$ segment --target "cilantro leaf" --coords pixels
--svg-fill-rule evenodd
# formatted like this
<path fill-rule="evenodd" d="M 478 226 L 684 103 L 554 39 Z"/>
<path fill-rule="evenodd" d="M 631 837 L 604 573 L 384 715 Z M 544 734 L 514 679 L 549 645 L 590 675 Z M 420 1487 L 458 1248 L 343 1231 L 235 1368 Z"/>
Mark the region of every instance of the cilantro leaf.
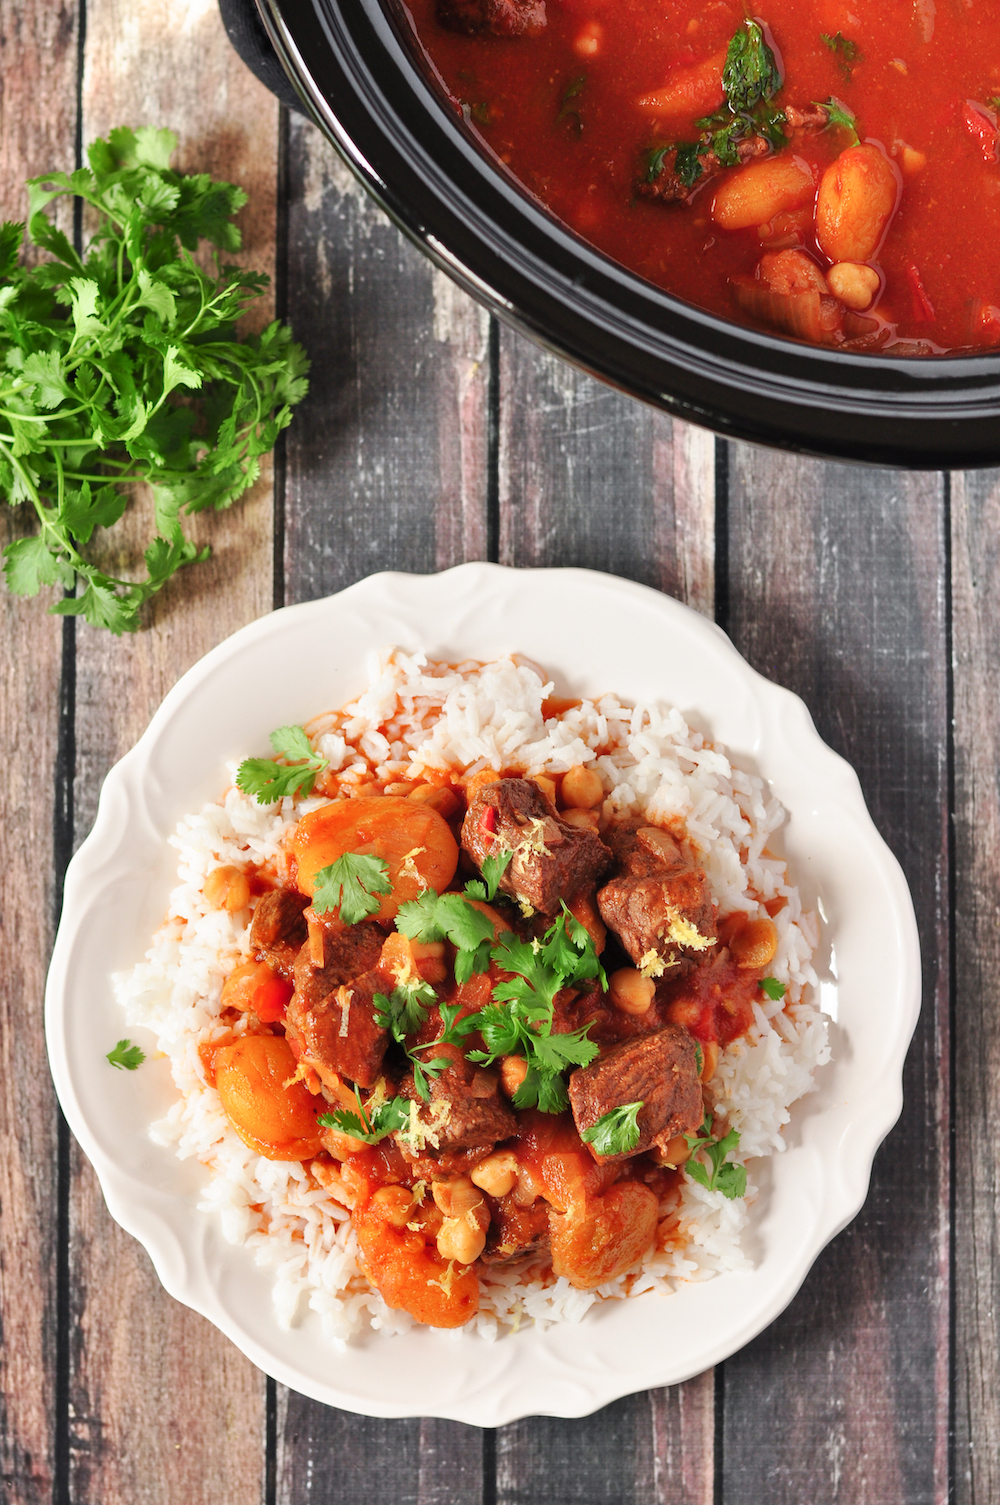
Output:
<path fill-rule="evenodd" d="M 88 166 L 70 174 L 53 170 L 29 181 L 28 237 L 50 257 L 32 265 L 18 264 L 24 225 L 0 225 L 0 367 L 7 372 L 0 407 L 0 491 L 11 504 L 27 503 L 34 509 L 39 532 L 5 555 L 10 587 L 27 595 L 52 586 L 65 593 L 49 607 L 55 614 L 80 616 L 117 634 L 138 629 L 143 605 L 181 568 L 208 556 L 184 535 L 180 513 L 229 506 L 248 489 L 306 389 L 307 358 L 286 327 L 275 321 L 260 334 L 238 339 L 233 328 L 248 303 L 264 295 L 267 278 L 218 259 L 192 255 L 205 240 L 226 253 L 237 250 L 241 239 L 232 218 L 246 200 L 243 190 L 203 174 L 183 175 L 168 165 L 177 140 L 169 130 L 119 128 L 87 148 Z M 124 579 L 105 572 L 87 551 L 95 529 L 115 526 L 144 484 L 154 492 L 156 534 L 140 552 L 146 575 Z M 83 256 L 47 217 L 48 207 L 61 198 L 82 200 L 93 235 Z M 100 554 L 111 559 L 121 552 L 114 542 Z"/>
<path fill-rule="evenodd" d="M 495 856 L 484 857 L 481 867 L 482 882 L 473 880 L 465 884 L 464 893 L 470 898 L 492 903 L 495 898 L 499 884 L 513 856 L 513 850 L 503 849 Z"/>
<path fill-rule="evenodd" d="M 776 979 L 772 977 L 766 977 L 761 980 L 760 987 L 769 999 L 777 1001 L 783 998 L 787 990 L 785 986 Z"/>
<path fill-rule="evenodd" d="M 145 1054 L 140 1047 L 131 1044 L 131 1042 L 126 1038 L 118 1041 L 115 1047 L 107 1054 L 106 1058 L 112 1066 L 121 1069 L 132 1071 L 138 1068 L 145 1059 Z"/>
<path fill-rule="evenodd" d="M 730 109 L 734 114 L 752 112 L 759 104 L 768 102 L 780 88 L 782 81 L 773 52 L 766 42 L 760 24 L 748 19 L 742 28 L 735 33 L 729 44 L 722 80 L 723 90 Z"/>
<path fill-rule="evenodd" d="M 411 985 L 398 985 L 389 996 L 380 992 L 374 993 L 372 1001 L 376 1011 L 375 1018 L 380 1027 L 388 1030 L 398 1043 L 404 1043 L 407 1036 L 416 1032 L 426 1023 L 428 1006 L 436 1002 L 437 995 L 431 985 L 422 981 Z"/>
<path fill-rule="evenodd" d="M 832 129 L 839 128 L 848 132 L 852 139 L 852 144 L 857 144 L 859 140 L 856 124 L 856 117 L 833 96 L 822 102 L 820 106 L 828 111 L 828 120 L 825 129 Z"/>
<path fill-rule="evenodd" d="M 685 1173 L 707 1189 L 720 1191 L 730 1200 L 744 1197 L 746 1189 L 746 1166 L 727 1162 L 727 1156 L 738 1148 L 740 1137 L 739 1132 L 732 1128 L 722 1139 L 717 1140 L 711 1135 L 712 1119 L 706 1118 L 699 1134 L 684 1136 L 692 1156 L 684 1164 Z M 697 1157 L 700 1152 L 707 1154 L 711 1167 L 711 1171 Z"/>
<path fill-rule="evenodd" d="M 320 1127 L 332 1128 L 369 1144 L 377 1144 L 389 1134 L 405 1126 L 409 1119 L 410 1111 L 409 1099 L 398 1096 L 383 1102 L 369 1111 L 362 1103 L 359 1092 L 355 1089 L 358 1112 L 340 1108 L 317 1117 L 317 1122 Z"/>
<path fill-rule="evenodd" d="M 712 152 L 722 166 L 736 166 L 740 161 L 739 144 L 755 135 L 762 135 L 777 149 L 785 144 L 785 115 L 770 103 L 782 87 L 782 79 L 773 53 L 758 22 L 748 19 L 730 40 L 722 80 L 725 102 L 719 111 L 696 122 L 704 134 L 699 141 L 677 144 L 675 151 L 674 171 L 686 188 L 693 188 L 704 172 L 702 158 Z M 647 178 L 653 182 L 662 170 L 663 158 L 659 148 L 650 155 Z"/>
<path fill-rule="evenodd" d="M 396 916 L 396 928 L 410 938 L 425 942 L 450 941 L 460 954 L 456 959 L 456 977 L 459 982 L 467 981 L 472 972 L 484 972 L 489 964 L 489 948 L 494 934 L 492 921 L 460 894 L 450 893 L 439 896 L 433 889 L 426 889 L 415 899 L 401 905 Z M 462 953 L 468 953 L 468 958 L 461 968 Z"/>
<path fill-rule="evenodd" d="M 302 726 L 285 726 L 271 733 L 270 740 L 275 753 L 288 760 L 288 764 L 280 764 L 273 760 L 247 758 L 238 767 L 235 784 L 245 793 L 254 795 L 259 804 L 272 804 L 285 797 L 307 796 L 313 789 L 317 775 L 328 766 L 328 760 L 315 753 Z"/>
<path fill-rule="evenodd" d="M 614 1156 L 629 1153 L 639 1143 L 640 1132 L 637 1120 L 638 1113 L 645 1104 L 640 1100 L 610 1110 L 599 1118 L 593 1125 L 581 1131 L 581 1139 L 591 1144 L 596 1153 L 603 1156 Z"/>
<path fill-rule="evenodd" d="M 339 917 L 345 925 L 352 925 L 379 910 L 380 903 L 376 895 L 386 895 L 392 890 L 388 877 L 388 863 L 383 859 L 366 854 L 346 853 L 333 863 L 319 870 L 316 875 L 312 904 L 317 913 L 339 912 Z"/>
<path fill-rule="evenodd" d="M 569 120 L 578 135 L 582 134 L 583 128 L 583 122 L 578 108 L 573 105 L 572 101 L 576 99 L 582 94 L 587 82 L 587 75 L 583 73 L 576 76 L 568 83 L 562 96 L 560 108 L 556 118 L 556 125 Z"/>
<path fill-rule="evenodd" d="M 535 1106 L 547 1113 L 564 1112 L 568 1101 L 563 1072 L 571 1067 L 588 1065 L 600 1051 L 587 1035 L 587 1029 L 562 1033 L 553 1031 L 555 997 L 563 988 L 578 986 L 598 977 L 606 989 L 606 979 L 590 935 L 565 909 L 540 940 L 523 941 L 512 932 L 503 932 L 491 954 L 498 967 L 514 975 L 495 984 L 490 1005 L 460 1021 L 467 1033 L 478 1029 L 486 1049 L 467 1053 L 472 1061 L 487 1065 L 504 1055 L 520 1055 L 526 1059 L 527 1073 L 513 1099 L 516 1108 Z"/>
<path fill-rule="evenodd" d="M 847 38 L 839 30 L 834 35 L 821 33 L 820 38 L 823 43 L 837 58 L 839 67 L 846 78 L 850 79 L 854 67 L 858 62 L 863 61 L 863 55 L 857 43 Z"/>

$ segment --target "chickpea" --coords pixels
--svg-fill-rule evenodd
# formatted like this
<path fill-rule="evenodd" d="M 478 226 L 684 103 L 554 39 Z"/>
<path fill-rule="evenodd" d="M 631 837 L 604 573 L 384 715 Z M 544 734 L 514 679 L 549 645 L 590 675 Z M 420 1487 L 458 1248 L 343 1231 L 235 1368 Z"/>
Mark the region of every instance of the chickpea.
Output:
<path fill-rule="evenodd" d="M 249 881 L 244 873 L 235 866 L 218 866 L 207 875 L 204 886 L 204 894 L 207 902 L 216 910 L 226 909 L 230 913 L 243 909 L 249 903 L 250 895 Z"/>
<path fill-rule="evenodd" d="M 477 1225 L 471 1226 L 465 1218 L 445 1218 L 437 1237 L 436 1243 L 438 1252 L 443 1259 L 452 1260 L 464 1265 L 471 1265 L 483 1252 L 486 1242 L 486 1230 Z"/>
<path fill-rule="evenodd" d="M 518 1177 L 518 1169 L 516 1159 L 512 1152 L 501 1152 L 492 1154 L 479 1163 L 471 1172 L 471 1179 L 474 1184 L 492 1197 L 499 1198 L 511 1192 L 516 1184 Z"/>
<path fill-rule="evenodd" d="M 562 783 L 562 798 L 564 805 L 573 809 L 590 810 L 601 804 L 604 798 L 604 788 L 599 775 L 595 770 L 576 764 L 564 776 Z"/>
<path fill-rule="evenodd" d="M 484 1206 L 482 1194 L 469 1177 L 459 1176 L 446 1181 L 435 1181 L 432 1185 L 432 1195 L 435 1203 L 447 1219 L 460 1218 Z"/>
<path fill-rule="evenodd" d="M 536 786 L 553 805 L 556 805 L 557 795 L 557 787 L 555 781 L 549 776 L 540 774 L 533 776 L 532 781 Z"/>
<path fill-rule="evenodd" d="M 600 50 L 603 37 L 603 28 L 598 22 L 592 21 L 585 25 L 577 35 L 573 42 L 574 49 L 579 56 L 586 58 L 596 56 Z"/>
<path fill-rule="evenodd" d="M 378 1210 L 380 1217 L 392 1226 L 400 1229 L 404 1228 L 410 1219 L 413 1203 L 412 1193 L 403 1185 L 387 1185 L 379 1188 L 372 1197 L 372 1203 Z"/>
<path fill-rule="evenodd" d="M 731 940 L 730 949 L 740 968 L 760 968 L 769 964 L 776 954 L 778 941 L 777 929 L 773 921 L 766 916 L 748 922 Z"/>
<path fill-rule="evenodd" d="M 654 1157 L 661 1165 L 676 1167 L 684 1163 L 690 1156 L 691 1152 L 683 1135 L 678 1135 L 668 1141 L 665 1145 L 658 1148 Z"/>
<path fill-rule="evenodd" d="M 720 228 L 731 231 L 751 228 L 767 223 L 779 213 L 799 207 L 811 199 L 814 189 L 812 172 L 804 160 L 790 153 L 784 153 L 764 158 L 737 169 L 725 177 L 716 192 L 712 210 L 713 220 Z"/>
<path fill-rule="evenodd" d="M 827 275 L 830 291 L 850 309 L 860 312 L 870 307 L 880 286 L 880 278 L 875 269 L 865 264 L 852 262 L 840 262 L 831 267 Z"/>
<path fill-rule="evenodd" d="M 926 165 L 927 161 L 926 153 L 910 146 L 906 143 L 896 143 L 899 147 L 899 158 L 902 171 L 904 175 L 912 177 L 918 175 Z"/>
<path fill-rule="evenodd" d="M 501 1084 L 506 1095 L 512 1098 L 524 1080 L 527 1074 L 527 1061 L 521 1056 L 507 1056 L 501 1059 L 500 1068 Z"/>
<path fill-rule="evenodd" d="M 636 968 L 621 968 L 612 974 L 609 980 L 609 993 L 612 1003 L 621 1011 L 631 1015 L 641 1015 L 648 1011 L 652 1003 L 655 991 L 655 984 L 652 978 L 644 978 Z"/>
<path fill-rule="evenodd" d="M 564 823 L 578 828 L 590 830 L 596 834 L 599 830 L 599 817 L 596 811 L 588 809 L 571 808 L 562 812 L 560 817 Z"/>

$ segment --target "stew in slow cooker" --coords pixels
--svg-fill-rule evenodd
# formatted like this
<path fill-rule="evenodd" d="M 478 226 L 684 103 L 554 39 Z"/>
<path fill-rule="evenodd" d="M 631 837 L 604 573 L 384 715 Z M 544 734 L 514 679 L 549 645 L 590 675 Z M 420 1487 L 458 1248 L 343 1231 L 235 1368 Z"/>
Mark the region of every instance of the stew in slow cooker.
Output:
<path fill-rule="evenodd" d="M 766 14 L 750 16 L 730 0 L 408 0 L 413 29 L 456 110 L 521 184 L 580 235 L 620 263 L 679 297 L 719 315 L 827 346 L 922 356 L 1000 345 L 1000 0 L 769 0 Z"/>

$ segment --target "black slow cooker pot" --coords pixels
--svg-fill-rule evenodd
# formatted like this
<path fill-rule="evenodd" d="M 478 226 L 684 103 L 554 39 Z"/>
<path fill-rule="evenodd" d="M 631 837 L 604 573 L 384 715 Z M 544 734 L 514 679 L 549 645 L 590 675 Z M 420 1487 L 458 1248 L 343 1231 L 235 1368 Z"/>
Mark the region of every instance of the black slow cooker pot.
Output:
<path fill-rule="evenodd" d="M 957 357 L 900 359 L 813 347 L 736 325 L 683 303 L 609 260 L 549 214 L 490 161 L 435 87 L 392 0 L 257 0 L 268 34 L 292 82 L 317 122 L 373 196 L 427 255 L 498 316 L 605 382 L 678 416 L 730 436 L 818 455 L 915 468 L 963 468 L 1000 464 L 1000 352 Z"/>

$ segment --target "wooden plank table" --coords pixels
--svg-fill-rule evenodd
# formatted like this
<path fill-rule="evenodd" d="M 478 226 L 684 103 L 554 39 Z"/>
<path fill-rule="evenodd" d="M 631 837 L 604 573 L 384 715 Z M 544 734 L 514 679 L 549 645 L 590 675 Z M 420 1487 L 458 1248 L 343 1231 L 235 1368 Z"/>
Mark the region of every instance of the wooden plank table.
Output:
<path fill-rule="evenodd" d="M 0 594 L 5 633 L 2 923 L 4 930 L 0 1095 L 0 1288 L 3 1500 L 14 1505 L 305 1505 L 385 1498 L 406 1505 L 894 1505 L 988 1505 L 1000 1498 L 996 1145 L 1000 1131 L 999 704 L 995 672 L 1000 646 L 1000 474 L 918 475 L 823 464 L 722 443 L 610 392 L 495 324 L 408 245 L 364 196 L 311 124 L 284 114 L 230 51 L 211 0 L 0 0 L 0 169 L 6 218 L 23 217 L 25 176 L 78 161 L 81 143 L 119 123 L 170 125 L 181 136 L 180 165 L 242 182 L 252 193 L 243 221 L 246 260 L 274 275 L 276 301 L 313 354 L 313 385 L 271 473 L 232 513 L 201 525 L 214 557 L 174 583 L 137 636 L 123 641 Z M 752 664 L 804 697 L 824 737 L 856 765 L 877 824 L 902 861 L 913 890 L 924 953 L 925 1005 L 907 1067 L 904 1117 L 879 1154 L 866 1210 L 823 1255 L 789 1310 L 740 1355 L 688 1384 L 627 1398 L 585 1421 L 529 1419 L 494 1432 L 431 1420 L 370 1421 L 325 1408 L 268 1382 L 209 1325 L 162 1293 L 144 1251 L 110 1221 L 91 1171 L 59 1117 L 46 1069 L 40 1007 L 64 864 L 90 826 L 103 773 L 138 737 L 165 691 L 207 648 L 274 605 L 320 596 L 382 567 L 425 572 L 477 557 L 518 565 L 583 565 L 629 576 L 682 598 L 723 625 Z M 4 512 L 4 542 L 28 527 L 20 511 Z"/>

